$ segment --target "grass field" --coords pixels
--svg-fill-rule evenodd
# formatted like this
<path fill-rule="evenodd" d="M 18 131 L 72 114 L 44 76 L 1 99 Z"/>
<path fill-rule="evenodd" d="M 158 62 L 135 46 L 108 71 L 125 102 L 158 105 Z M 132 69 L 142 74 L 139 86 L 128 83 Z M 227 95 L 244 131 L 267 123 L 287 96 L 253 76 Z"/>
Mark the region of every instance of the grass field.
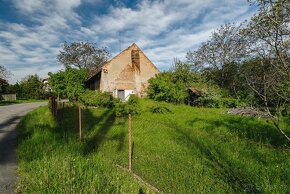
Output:
<path fill-rule="evenodd" d="M 72 127 L 75 122 L 71 122 L 73 114 L 71 113 L 67 114 L 68 121 L 66 125 L 59 125 L 53 117 L 47 107 L 42 107 L 25 116 L 17 127 L 18 135 L 18 146 L 17 150 L 18 162 L 18 168 L 17 170 L 19 178 L 16 193 L 144 193 L 150 193 L 147 189 L 143 187 L 128 175 L 128 173 L 117 168 L 113 163 L 102 158 L 97 154 L 84 155 L 82 150 L 84 145 L 76 138 L 75 132 L 75 128 Z M 68 111 L 73 110 L 68 107 Z"/>
<path fill-rule="evenodd" d="M 133 140 L 133 171 L 145 180 L 165 193 L 249 193 L 290 193 L 290 158 L 289 145 L 269 121 L 262 119 L 229 115 L 225 114 L 225 109 L 196 108 L 184 106 L 165 105 L 172 111 L 165 114 L 155 114 L 150 112 L 150 107 L 156 103 L 148 100 L 142 100 L 142 114 L 133 116 L 132 122 Z M 147 188 L 142 187 L 127 174 L 114 167 L 116 163 L 125 167 L 127 166 L 128 145 L 127 141 L 127 118 L 115 117 L 114 109 L 99 108 L 92 108 L 83 110 L 84 124 L 84 140 L 81 144 L 78 140 L 77 108 L 73 107 L 67 107 L 59 115 L 59 122 L 54 121 L 46 106 L 26 116 L 19 126 L 20 141 L 18 148 L 18 156 L 20 161 L 19 172 L 20 177 L 18 192 L 36 191 L 57 193 L 75 191 L 75 193 L 97 191 L 103 193 L 137 193 L 141 191 L 148 192 Z M 290 131 L 289 120 L 285 120 L 285 126 L 289 135 Z"/>

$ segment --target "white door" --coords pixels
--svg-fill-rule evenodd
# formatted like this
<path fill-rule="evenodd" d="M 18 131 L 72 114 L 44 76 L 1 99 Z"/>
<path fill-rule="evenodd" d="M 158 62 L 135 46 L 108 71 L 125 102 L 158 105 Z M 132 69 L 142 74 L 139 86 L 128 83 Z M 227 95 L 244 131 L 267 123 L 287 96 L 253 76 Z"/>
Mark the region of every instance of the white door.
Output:
<path fill-rule="evenodd" d="M 118 98 L 120 98 L 123 102 L 125 99 L 125 90 L 118 90 L 117 93 Z"/>

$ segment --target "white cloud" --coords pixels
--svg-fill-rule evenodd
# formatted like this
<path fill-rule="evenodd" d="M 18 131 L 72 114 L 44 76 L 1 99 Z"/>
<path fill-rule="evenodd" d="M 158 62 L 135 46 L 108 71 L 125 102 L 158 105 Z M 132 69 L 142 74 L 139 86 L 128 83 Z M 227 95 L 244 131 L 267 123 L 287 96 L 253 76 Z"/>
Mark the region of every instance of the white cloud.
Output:
<path fill-rule="evenodd" d="M 41 0 L 13 0 L 13 2 L 16 8 L 20 10 L 21 12 L 26 13 L 32 13 L 36 11 L 41 10 L 44 6 L 44 2 Z"/>
<path fill-rule="evenodd" d="M 115 7 L 111 6 L 106 14 L 90 13 L 91 18 L 82 18 L 80 13 L 75 9 L 84 4 L 91 6 L 97 6 L 103 3 L 99 0 L 53 0 L 49 1 L 41 0 L 13 0 L 15 8 L 25 17 L 30 21 L 32 25 L 27 25 L 19 23 L 12 23 L 0 21 L 0 57 L 1 63 L 11 70 L 15 76 L 9 81 L 14 82 L 28 74 L 38 73 L 46 77 L 48 71 L 55 71 L 62 67 L 57 64 L 56 57 L 60 49 L 60 45 L 65 41 L 87 41 L 96 42 L 101 46 L 107 46 L 114 55 L 120 51 L 120 46 L 123 49 L 135 42 L 140 46 L 148 57 L 161 69 L 166 69 L 171 64 L 174 57 L 183 58 L 188 50 L 196 49 L 200 43 L 208 38 L 213 30 L 226 22 L 239 21 L 249 18 L 252 14 L 246 1 L 242 0 L 237 1 L 229 0 L 200 0 L 196 1 L 188 0 L 182 0 L 152 1 L 142 0 L 137 4 L 135 9 L 126 7 L 122 3 Z"/>
<path fill-rule="evenodd" d="M 109 47 L 116 47 L 120 39 L 124 49 L 134 41 L 143 49 L 148 56 L 158 67 L 163 68 L 171 64 L 174 57 L 184 58 L 187 51 L 197 48 L 200 43 L 204 41 L 210 36 L 212 31 L 219 27 L 223 23 L 236 21 L 239 22 L 250 17 L 252 13 L 249 11 L 249 7 L 246 1 L 238 1 L 226 0 L 222 1 L 216 0 L 207 0 L 199 1 L 185 0 L 177 1 L 170 0 L 166 1 L 143 1 L 137 6 L 137 10 L 125 7 L 111 7 L 109 14 L 102 16 L 96 16 L 93 23 L 90 27 L 90 36 L 94 34 L 105 37 L 105 39 L 114 39 Z"/>
<path fill-rule="evenodd" d="M 54 73 L 62 69 L 61 68 L 60 66 L 49 66 L 41 65 L 43 66 L 38 65 L 40 66 L 28 67 L 21 67 L 15 68 L 10 72 L 12 73 L 14 78 L 13 77 L 14 82 L 20 81 L 28 75 L 37 74 L 41 78 L 43 79 L 48 77 L 48 72 L 52 72 Z"/>

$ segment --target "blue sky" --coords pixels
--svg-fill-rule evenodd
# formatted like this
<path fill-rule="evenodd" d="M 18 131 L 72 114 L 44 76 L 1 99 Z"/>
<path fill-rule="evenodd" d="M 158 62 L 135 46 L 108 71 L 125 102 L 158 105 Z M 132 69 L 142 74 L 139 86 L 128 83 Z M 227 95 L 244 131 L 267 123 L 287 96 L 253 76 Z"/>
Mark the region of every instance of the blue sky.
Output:
<path fill-rule="evenodd" d="M 113 56 L 135 42 L 161 71 L 169 68 L 175 57 L 183 59 L 189 50 L 194 50 L 204 41 L 210 37 L 211 33 L 222 24 L 230 22 L 240 22 L 250 18 L 256 9 L 248 5 L 247 0 L 165 0 L 161 1 L 135 0 L 114 0 L 110 1 L 92 0 L 0 0 L 0 64 L 3 65 L 13 73 L 8 82 L 14 83 L 29 74 L 37 74 L 44 78 L 49 71 L 55 72 L 64 68 L 57 62 L 56 57 L 64 42 L 85 41 L 95 42 L 101 47 L 106 46 Z"/>

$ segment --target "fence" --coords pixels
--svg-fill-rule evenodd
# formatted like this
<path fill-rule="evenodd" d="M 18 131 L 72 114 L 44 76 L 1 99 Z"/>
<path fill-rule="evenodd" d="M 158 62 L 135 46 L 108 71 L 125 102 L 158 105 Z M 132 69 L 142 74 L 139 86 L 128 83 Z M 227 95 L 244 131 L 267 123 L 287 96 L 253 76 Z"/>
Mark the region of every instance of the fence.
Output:
<path fill-rule="evenodd" d="M 89 108 L 71 105 L 51 99 L 50 101 L 52 113 L 55 115 L 64 130 L 71 129 L 82 142 L 85 155 L 88 154 L 96 153 L 116 164 L 120 168 L 125 169 L 141 182 L 149 187 L 153 192 L 158 193 L 185 193 L 192 191 L 191 185 L 199 181 L 195 180 L 196 174 L 189 173 L 192 169 L 192 163 L 199 163 L 203 161 L 199 158 L 190 157 L 191 153 L 182 149 L 181 138 L 186 138 L 179 133 L 178 126 L 174 125 L 173 115 L 163 115 L 158 120 L 159 115 L 126 115 L 122 117 L 116 117 L 114 110 L 103 108 Z M 188 185 L 188 181 L 193 182 Z"/>
<path fill-rule="evenodd" d="M 250 175 L 244 172 L 243 165 L 240 161 L 234 161 L 234 157 L 230 160 L 231 156 L 228 155 L 229 148 L 224 148 L 220 141 L 221 137 L 215 138 L 214 130 L 211 132 L 206 131 L 207 125 L 197 120 L 192 120 L 190 124 L 186 123 L 181 117 L 177 123 L 176 117 L 173 113 L 163 114 L 154 114 L 150 112 L 146 112 L 139 115 L 126 115 L 122 117 L 117 117 L 113 109 L 107 108 L 89 108 L 70 105 L 64 102 L 58 102 L 52 99 L 51 100 L 52 113 L 58 118 L 60 124 L 64 130 L 70 130 L 74 132 L 76 137 L 82 141 L 82 147 L 84 155 L 94 154 L 98 154 L 111 161 L 121 168 L 126 170 L 136 178 L 151 188 L 153 192 L 160 193 L 201 193 L 217 191 L 221 189 L 229 191 L 237 191 L 241 189 L 246 192 L 258 192 L 259 188 L 253 183 L 259 179 L 259 174 L 253 172 Z M 192 131 L 192 129 L 187 127 L 194 124 L 198 125 L 205 130 Z M 228 150 L 223 153 L 223 149 Z"/>

